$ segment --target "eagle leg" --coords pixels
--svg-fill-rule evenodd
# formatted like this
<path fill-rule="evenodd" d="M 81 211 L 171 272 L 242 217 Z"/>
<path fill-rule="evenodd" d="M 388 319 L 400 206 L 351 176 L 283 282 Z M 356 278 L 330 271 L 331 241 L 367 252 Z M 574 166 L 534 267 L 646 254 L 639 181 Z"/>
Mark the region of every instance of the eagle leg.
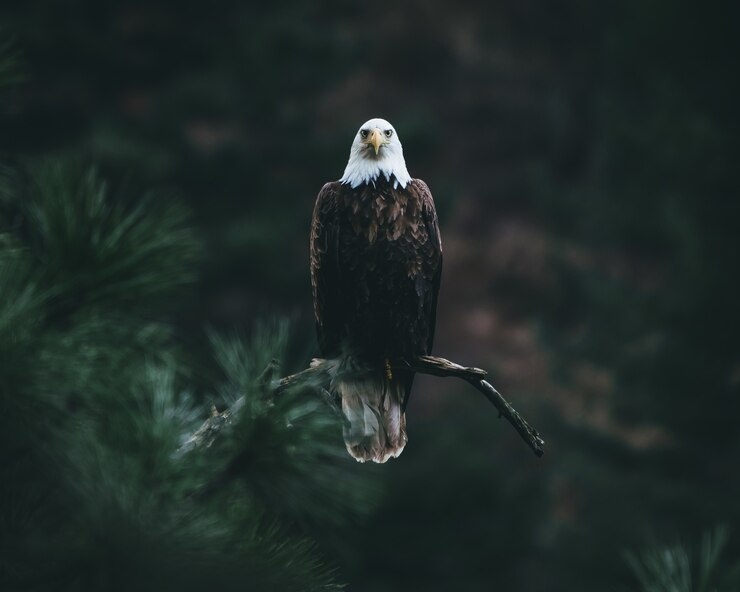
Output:
<path fill-rule="evenodd" d="M 385 360 L 385 371 L 387 380 L 390 381 L 393 379 L 393 375 L 389 359 L 387 357 Z"/>

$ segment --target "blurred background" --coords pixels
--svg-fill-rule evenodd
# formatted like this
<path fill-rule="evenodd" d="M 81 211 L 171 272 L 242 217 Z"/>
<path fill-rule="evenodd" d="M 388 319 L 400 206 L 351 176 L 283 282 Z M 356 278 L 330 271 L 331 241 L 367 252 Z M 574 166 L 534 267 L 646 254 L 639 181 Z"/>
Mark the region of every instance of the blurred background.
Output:
<path fill-rule="evenodd" d="M 308 265 L 308 232 L 313 202 L 323 183 L 341 177 L 356 128 L 370 117 L 385 117 L 398 129 L 410 173 L 428 182 L 437 204 L 445 253 L 434 353 L 490 371 L 493 383 L 545 437 L 546 454 L 538 460 L 479 393 L 459 381 L 419 377 L 407 412 L 409 443 L 402 457 L 381 467 L 362 467 L 355 486 L 372 492 L 341 526 L 300 526 L 338 581 L 359 592 L 402 590 L 609 590 L 638 588 L 624 552 L 664 541 L 694 541 L 718 524 L 740 525 L 740 360 L 738 146 L 737 57 L 740 53 L 737 5 L 660 0 L 519 2 L 362 2 L 295 0 L 280 3 L 164 1 L 72 2 L 4 0 L 0 13 L 0 29 L 15 77 L 2 91 L 0 150 L 20 195 L 32 195 L 39 161 L 98 167 L 96 175 L 109 181 L 111 205 L 153 190 L 152 212 L 170 199 L 185 211 L 184 253 L 162 261 L 157 276 L 186 265 L 186 276 L 137 317 L 165 324 L 195 401 L 210 401 L 209 387 L 218 373 L 209 350 L 208 331 L 250 335 L 256 322 L 279 316 L 291 320 L 283 372 L 304 368 L 315 349 Z M 7 228 L 22 238 L 28 235 L 21 210 L 32 196 L 5 207 Z M 127 306 L 152 296 L 134 281 L 113 294 Z M 79 278 L 68 281 L 77 303 L 87 293 Z M 737 557 L 740 539 L 731 533 L 727 557 Z"/>

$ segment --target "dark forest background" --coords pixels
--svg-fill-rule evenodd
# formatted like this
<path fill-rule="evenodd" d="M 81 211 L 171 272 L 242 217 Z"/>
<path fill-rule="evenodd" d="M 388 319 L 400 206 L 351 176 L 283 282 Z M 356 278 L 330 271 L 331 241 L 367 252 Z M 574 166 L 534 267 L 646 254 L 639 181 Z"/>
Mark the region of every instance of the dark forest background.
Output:
<path fill-rule="evenodd" d="M 519 2 L 213 2 L 70 2 L 5 0 L 0 9 L 1 292 L 0 313 L 3 576 L 9 589 L 165 589 L 212 584 L 222 589 L 325 590 L 340 582 L 357 592 L 401 590 L 710 590 L 702 568 L 730 535 L 717 565 L 740 555 L 740 523 L 740 360 L 738 146 L 738 10 L 734 4 L 658 0 Z M 196 501 L 184 492 L 218 463 L 173 464 L 178 439 L 205 417 L 212 402 L 222 408 L 277 354 L 284 373 L 304 367 L 315 352 L 307 253 L 309 220 L 321 184 L 341 176 L 355 129 L 370 117 L 386 117 L 399 131 L 410 173 L 428 182 L 437 203 L 445 251 L 435 354 L 490 370 L 494 383 L 545 436 L 546 455 L 537 460 L 480 395 L 459 381 L 418 378 L 408 410 L 409 446 L 400 458 L 378 468 L 347 463 L 335 425 L 302 394 L 275 408 L 253 407 L 241 445 L 254 452 L 245 479 L 213 501 Z M 671 561 L 694 573 L 693 584 L 648 588 L 651 570 L 669 569 Z M 303 429 L 298 436 L 284 428 L 287 416 Z"/>

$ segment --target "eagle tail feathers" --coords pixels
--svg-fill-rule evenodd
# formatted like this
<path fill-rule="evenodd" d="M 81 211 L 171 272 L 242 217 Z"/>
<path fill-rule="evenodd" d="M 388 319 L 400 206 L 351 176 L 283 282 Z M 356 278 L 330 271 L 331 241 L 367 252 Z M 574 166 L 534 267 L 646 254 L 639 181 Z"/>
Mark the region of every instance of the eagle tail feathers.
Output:
<path fill-rule="evenodd" d="M 343 432 L 346 447 L 350 455 L 360 462 L 372 461 L 378 463 L 382 463 L 401 454 L 407 441 L 405 418 L 402 406 L 406 396 L 407 385 L 402 379 L 394 377 L 389 380 L 384 368 L 371 369 L 359 367 L 350 359 L 345 359 L 344 370 L 337 373 L 332 381 L 332 390 L 341 397 L 342 409 L 345 420 Z"/>

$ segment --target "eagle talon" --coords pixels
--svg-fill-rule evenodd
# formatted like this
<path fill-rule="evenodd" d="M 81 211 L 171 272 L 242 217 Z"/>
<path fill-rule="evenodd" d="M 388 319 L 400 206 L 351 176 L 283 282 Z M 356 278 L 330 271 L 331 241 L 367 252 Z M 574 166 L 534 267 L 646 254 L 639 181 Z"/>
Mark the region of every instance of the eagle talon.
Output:
<path fill-rule="evenodd" d="M 385 362 L 385 366 L 386 378 L 390 381 L 393 379 L 393 375 L 391 366 L 389 361 L 386 357 Z"/>

